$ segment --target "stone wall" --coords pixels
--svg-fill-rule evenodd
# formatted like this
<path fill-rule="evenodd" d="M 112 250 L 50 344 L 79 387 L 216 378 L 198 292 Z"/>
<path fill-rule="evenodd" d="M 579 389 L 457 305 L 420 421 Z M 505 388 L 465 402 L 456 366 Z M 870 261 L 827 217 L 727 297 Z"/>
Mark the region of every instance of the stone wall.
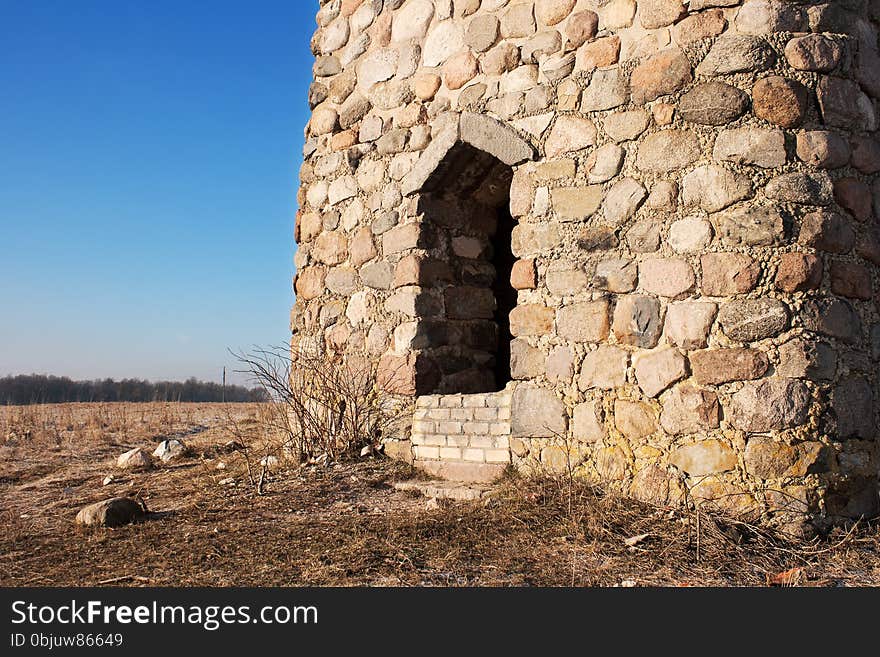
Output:
<path fill-rule="evenodd" d="M 821 524 L 878 510 L 877 364 L 880 353 L 877 276 L 880 259 L 880 140 L 876 137 L 880 91 L 879 0 L 535 0 L 334 0 L 322 2 L 312 46 L 316 56 L 296 227 L 297 302 L 291 317 L 293 340 L 313 340 L 331 355 L 376 359 L 386 389 L 419 400 L 418 415 L 443 410 L 445 396 L 506 390 L 511 394 L 510 459 L 523 470 L 562 468 L 574 460 L 580 473 L 642 498 L 673 504 L 687 497 L 783 524 L 808 516 Z M 422 399 L 439 400 L 436 409 L 422 408 Z M 417 427 L 414 443 L 427 439 Z"/>

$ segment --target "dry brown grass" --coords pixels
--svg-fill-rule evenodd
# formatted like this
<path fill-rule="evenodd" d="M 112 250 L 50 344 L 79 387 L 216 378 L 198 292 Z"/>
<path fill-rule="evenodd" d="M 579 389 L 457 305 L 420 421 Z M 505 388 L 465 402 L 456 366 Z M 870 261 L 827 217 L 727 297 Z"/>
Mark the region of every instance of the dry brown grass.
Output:
<path fill-rule="evenodd" d="M 220 447 L 231 438 L 224 407 L 206 404 L 109 404 L 0 408 L 0 585 L 92 585 L 104 582 L 122 585 L 194 586 L 331 585 L 475 586 L 764 585 L 775 578 L 779 583 L 807 585 L 880 585 L 880 534 L 870 523 L 808 544 L 791 542 L 717 516 L 696 515 L 630 501 L 574 481 L 507 478 L 489 501 L 443 504 L 429 511 L 423 498 L 394 490 L 393 483 L 414 474 L 406 464 L 372 459 L 326 467 L 292 467 L 271 473 L 262 496 L 249 483 L 241 453 L 223 454 Z M 116 529 L 81 529 L 72 524 L 76 511 L 86 503 L 139 490 L 153 513 L 148 521 Z M 120 475 L 120 481 L 102 487 L 117 455 L 134 446 L 151 447 L 165 436 L 182 434 L 194 450 L 194 457 L 144 473 Z M 259 406 L 234 404 L 232 414 L 259 439 Z M 631 547 L 625 540 L 644 534 L 648 535 Z M 231 477 L 235 485 L 219 483 Z"/>

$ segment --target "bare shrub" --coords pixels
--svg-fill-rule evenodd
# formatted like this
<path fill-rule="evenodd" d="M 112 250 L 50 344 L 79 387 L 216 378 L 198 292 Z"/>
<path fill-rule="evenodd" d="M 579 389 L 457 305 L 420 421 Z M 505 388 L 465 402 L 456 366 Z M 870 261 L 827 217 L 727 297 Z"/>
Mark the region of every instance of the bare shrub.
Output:
<path fill-rule="evenodd" d="M 267 435 L 280 442 L 283 454 L 292 460 L 332 462 L 348 456 L 356 456 L 366 447 L 378 453 L 382 438 L 394 430 L 407 415 L 408 407 L 405 401 L 387 391 L 380 383 L 376 363 L 367 359 L 327 355 L 303 348 L 292 351 L 285 346 L 254 349 L 251 353 L 234 353 L 243 367 L 239 372 L 249 375 L 252 382 L 264 390 L 269 400 L 258 418 L 260 426 Z M 264 459 L 270 455 L 266 449 Z"/>

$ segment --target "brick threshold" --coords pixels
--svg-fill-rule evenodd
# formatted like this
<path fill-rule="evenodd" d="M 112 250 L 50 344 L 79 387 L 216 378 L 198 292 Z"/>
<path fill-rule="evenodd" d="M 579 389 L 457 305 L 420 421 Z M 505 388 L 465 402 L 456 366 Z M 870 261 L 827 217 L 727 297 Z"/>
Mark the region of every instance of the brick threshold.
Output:
<path fill-rule="evenodd" d="M 492 484 L 458 481 L 411 480 L 394 483 L 394 489 L 402 491 L 416 491 L 429 498 L 446 499 L 459 501 L 480 500 L 490 496 L 493 488 Z"/>

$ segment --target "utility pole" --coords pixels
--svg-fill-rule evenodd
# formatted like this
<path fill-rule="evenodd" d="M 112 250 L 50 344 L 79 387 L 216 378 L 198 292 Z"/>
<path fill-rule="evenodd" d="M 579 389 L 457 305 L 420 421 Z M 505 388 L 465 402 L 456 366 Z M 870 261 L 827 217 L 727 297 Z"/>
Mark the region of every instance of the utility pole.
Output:
<path fill-rule="evenodd" d="M 224 365 L 223 369 L 222 380 L 222 402 L 225 403 L 225 398 L 226 376 L 226 368 Z"/>

